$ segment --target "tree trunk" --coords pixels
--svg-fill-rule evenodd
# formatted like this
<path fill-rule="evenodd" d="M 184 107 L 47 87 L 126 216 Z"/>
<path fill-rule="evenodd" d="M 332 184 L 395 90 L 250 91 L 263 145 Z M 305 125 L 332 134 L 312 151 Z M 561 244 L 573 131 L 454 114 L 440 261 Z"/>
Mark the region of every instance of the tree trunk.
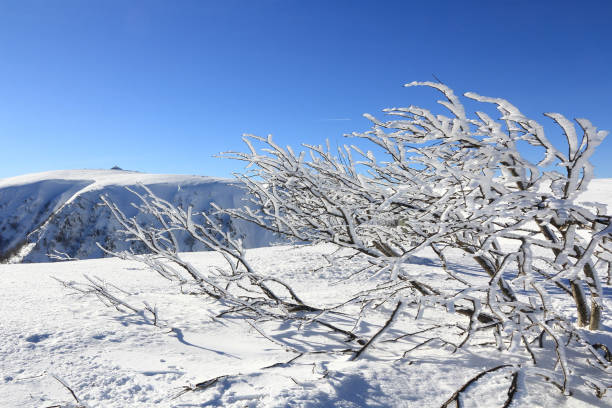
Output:
<path fill-rule="evenodd" d="M 596 301 L 596 299 L 592 299 L 591 306 L 591 315 L 590 319 L 589 328 L 591 330 L 599 330 L 600 328 L 601 314 L 601 307 Z"/>
<path fill-rule="evenodd" d="M 589 309 L 584 292 L 579 279 L 576 279 L 570 282 L 573 297 L 576 304 L 578 320 L 578 327 L 586 327 L 589 323 Z"/>

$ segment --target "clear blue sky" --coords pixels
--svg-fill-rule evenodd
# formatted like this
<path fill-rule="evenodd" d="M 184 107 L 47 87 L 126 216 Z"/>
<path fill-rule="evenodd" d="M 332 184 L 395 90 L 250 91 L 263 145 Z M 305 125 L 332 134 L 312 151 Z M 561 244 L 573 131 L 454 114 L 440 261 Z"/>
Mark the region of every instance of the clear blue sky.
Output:
<path fill-rule="evenodd" d="M 271 134 L 282 144 L 321 143 L 327 138 L 342 144 L 342 133 L 365 130 L 370 126 L 361 113 L 378 114 L 384 107 L 429 103 L 437 94 L 401 87 L 412 80 L 433 80 L 432 73 L 460 93 L 468 91 L 507 98 L 528 115 L 546 122 L 540 112 L 553 111 L 572 117 L 588 117 L 599 128 L 612 129 L 612 1 L 302 1 L 288 0 L 214 1 L 57 1 L 1 0 L 0 5 L 0 178 L 55 169 L 120 167 L 148 172 L 227 176 L 243 167 L 238 163 L 211 157 L 218 152 L 242 148 L 242 133 Z M 597 177 L 612 177 L 612 135 L 594 159 Z"/>

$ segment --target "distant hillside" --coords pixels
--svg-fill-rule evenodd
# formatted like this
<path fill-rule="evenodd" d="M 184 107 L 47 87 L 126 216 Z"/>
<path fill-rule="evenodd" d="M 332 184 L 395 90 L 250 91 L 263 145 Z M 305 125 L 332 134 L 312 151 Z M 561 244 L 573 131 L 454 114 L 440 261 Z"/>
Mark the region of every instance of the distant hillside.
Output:
<path fill-rule="evenodd" d="M 198 176 L 158 175 L 119 170 L 72 170 L 40 173 L 4 179 L 0 179 L 0 260 L 15 262 L 46 262 L 55 260 L 48 255 L 58 251 L 74 258 L 83 259 L 104 257 L 104 253 L 97 247 L 96 242 L 115 250 L 132 249 L 138 252 L 143 250 L 137 242 L 126 243 L 117 233 L 119 226 L 105 206 L 101 205 L 100 196 L 105 193 L 127 216 L 137 216 L 145 223 L 150 221 L 143 218 L 131 204 L 138 201 L 137 197 L 128 191 L 125 187 L 137 188 L 140 183 L 149 187 L 156 195 L 179 206 L 193 205 L 194 211 L 207 211 L 212 201 L 223 207 L 234 207 L 243 206 L 244 192 L 236 181 Z M 274 239 L 273 234 L 242 221 L 232 221 L 232 225 L 226 220 L 228 228 L 232 228 L 244 237 L 244 245 L 248 248 L 269 245 Z M 181 241 L 182 251 L 192 251 L 204 249 L 187 236 L 182 236 Z"/>

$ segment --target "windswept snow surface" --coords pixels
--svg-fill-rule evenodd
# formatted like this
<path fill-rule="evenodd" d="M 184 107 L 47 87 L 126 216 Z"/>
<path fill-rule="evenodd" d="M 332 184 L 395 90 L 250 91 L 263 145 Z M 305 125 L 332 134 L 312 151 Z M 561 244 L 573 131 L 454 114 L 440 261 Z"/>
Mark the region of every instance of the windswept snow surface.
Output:
<path fill-rule="evenodd" d="M 132 249 L 138 253 L 144 250 L 136 242 L 126 243 L 116 231 L 120 228 L 106 207 L 101 205 L 100 195 L 105 195 L 129 216 L 137 216 L 143 223 L 154 222 L 139 214 L 131 204 L 140 200 L 125 187 L 142 192 L 138 185 L 143 184 L 149 187 L 156 195 L 178 206 L 193 206 L 194 213 L 209 210 L 212 202 L 228 208 L 245 206 L 244 192 L 236 181 L 199 176 L 161 175 L 119 170 L 67 170 L 46 172 L 15 177 L 0 180 L 0 259 L 27 262 L 46 262 L 54 260 L 49 256 L 60 252 L 72 258 L 82 259 L 99 258 L 106 255 L 95 243 L 100 243 L 109 249 L 116 250 Z M 226 227 L 236 229 L 244 238 L 243 244 L 248 248 L 266 246 L 276 239 L 272 234 L 238 219 Z M 181 251 L 194 251 L 206 249 L 186 236 L 180 237 Z"/>
<path fill-rule="evenodd" d="M 607 214 L 612 213 L 612 178 L 602 178 L 600 179 L 593 179 L 589 184 L 586 192 L 582 193 L 579 197 L 578 201 L 591 202 L 595 202 L 603 204 L 607 206 Z"/>
<path fill-rule="evenodd" d="M 76 401 L 55 376 L 68 386 L 86 407 L 438 407 L 469 379 L 484 369 L 499 365 L 501 354 L 491 345 L 455 351 L 439 342 L 402 354 L 424 341 L 425 337 L 414 335 L 395 343 L 385 341 L 405 333 L 465 318 L 435 310 L 427 310 L 421 320 L 415 320 L 415 308 L 404 308 L 390 331 L 359 361 L 349 361 L 350 355 L 338 352 L 349 347 L 344 336 L 331 333 L 320 325 L 258 322 L 256 327 L 270 338 L 265 338 L 242 317 L 214 318 L 223 309 L 219 304 L 199 297 L 182 294 L 180 288 L 145 269 L 141 264 L 113 259 L 98 259 L 50 264 L 26 264 L 0 265 L 0 376 L 0 407 L 76 407 Z M 284 246 L 248 250 L 248 257 L 258 271 L 280 277 L 291 284 L 306 303 L 319 306 L 340 302 L 351 294 L 373 283 L 364 278 L 340 279 L 361 266 L 357 259 L 328 267 L 324 257 L 336 249 L 330 245 L 296 247 Z M 563 396 L 557 388 L 535 377 L 521 376 L 513 407 L 579 407 L 612 406 L 610 393 L 598 400 L 583 384 L 572 384 L 572 397 Z M 76 296 L 52 278 L 83 281 L 83 274 L 100 277 L 124 289 L 129 294 L 116 292 L 129 303 L 141 307 L 143 299 L 157 306 L 166 329 L 157 328 L 140 315 L 104 307 L 96 298 Z M 482 378 L 461 400 L 466 407 L 502 407 L 511 380 L 508 372 L 501 371 Z M 421 276 L 440 274 L 440 268 L 429 252 L 404 267 Z M 224 265 L 216 252 L 184 253 L 185 258 L 202 269 Z M 385 322 L 394 305 L 379 310 L 379 321 L 364 321 L 354 330 L 367 339 Z M 285 349 L 282 343 L 301 351 L 317 348 L 331 353 L 305 356 L 288 365 L 264 368 L 293 359 L 297 353 Z M 183 387 L 228 374 L 202 392 L 189 392 L 175 398 Z M 597 333 L 599 341 L 611 345 L 611 317 L 607 313 L 603 320 L 605 330 Z M 610 382 L 601 371 L 593 369 L 594 376 L 603 382 Z M 512 352 L 503 352 L 503 362 L 514 361 Z M 605 287 L 607 311 L 611 305 L 609 288 Z M 449 260 L 459 268 L 464 259 L 457 257 Z M 335 323 L 349 329 L 338 315 Z M 441 328 L 439 335 L 443 336 L 452 329 Z"/>

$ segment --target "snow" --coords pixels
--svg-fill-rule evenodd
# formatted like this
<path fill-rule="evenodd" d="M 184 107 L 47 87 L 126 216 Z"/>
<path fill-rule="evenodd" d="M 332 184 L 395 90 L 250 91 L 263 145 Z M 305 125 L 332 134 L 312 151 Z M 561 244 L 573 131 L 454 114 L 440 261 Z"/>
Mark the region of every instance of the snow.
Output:
<path fill-rule="evenodd" d="M 195 184 L 200 183 L 204 180 L 212 182 L 217 181 L 230 181 L 226 179 L 193 175 L 155 174 L 143 173 L 134 171 L 120 170 L 107 170 L 103 169 L 95 170 L 84 169 L 82 170 L 59 170 L 28 174 L 4 179 L 0 179 L 0 189 L 15 186 L 21 186 L 41 181 L 56 180 L 60 180 L 83 181 L 88 182 L 89 190 L 98 189 L 110 185 L 134 185 L 140 183 L 146 184 L 169 183 Z"/>
<path fill-rule="evenodd" d="M 316 345 L 327 345 L 329 351 L 347 347 L 342 338 L 313 325 L 298 328 L 289 323 L 259 322 L 256 326 L 277 343 L 266 339 L 241 318 L 214 318 L 221 309 L 216 303 L 180 293 L 180 289 L 136 263 L 113 259 L 97 259 L 61 263 L 0 265 L 0 287 L 4 288 L 0 302 L 0 407 L 77 405 L 71 394 L 53 375 L 62 380 L 87 407 L 194 407 L 198 406 L 251 407 L 303 406 L 308 407 L 440 407 L 453 392 L 481 370 L 499 364 L 494 351 L 478 352 L 463 350 L 452 353 L 452 348 L 441 343 L 415 349 L 402 358 L 395 349 L 398 345 L 384 341 L 403 332 L 396 324 L 422 329 L 441 323 L 444 313 L 426 308 L 423 319 L 414 321 L 414 308 L 404 308 L 393 327 L 359 361 L 349 361 L 350 355 L 338 353 L 305 356 L 286 367 L 262 368 L 294 358 L 297 354 L 287 348 L 304 351 Z M 290 282 L 307 303 L 323 305 L 337 301 L 369 283 L 364 280 L 338 281 L 348 270 L 359 267 L 357 259 L 338 266 L 327 267 L 324 257 L 334 250 L 332 244 L 300 247 L 282 246 L 248 250 L 247 254 L 254 267 Z M 83 274 L 100 277 L 126 290 L 131 304 L 144 300 L 156 305 L 167 328 L 161 329 L 147 323 L 141 316 L 106 308 L 95 298 L 75 296 L 52 278 L 83 281 Z M 610 405 L 612 400 L 608 394 L 600 401 L 585 387 L 575 384 L 572 397 L 565 397 L 551 384 L 522 377 L 514 406 L 588 407 Z M 471 388 L 462 400 L 466 406 L 485 407 L 502 405 L 510 382 L 508 371 L 488 375 Z M 186 259 L 205 270 L 207 266 L 222 266 L 222 259 L 216 252 L 184 253 Z M 439 269 L 431 253 L 406 266 L 416 274 L 435 273 Z M 228 374 L 204 392 L 189 392 L 173 400 L 183 387 Z M 372 335 L 377 327 L 363 321 L 360 332 Z M 611 342 L 610 331 L 600 332 L 598 341 Z M 403 345 L 406 351 L 425 339 L 418 336 L 412 342 Z M 379 324 L 383 324 L 392 308 L 380 313 Z M 604 328 L 612 326 L 611 316 L 605 315 Z M 606 382 L 596 371 L 594 377 Z"/>
<path fill-rule="evenodd" d="M 579 202 L 594 202 L 604 204 L 607 206 L 607 214 L 612 213 L 612 179 L 608 178 L 602 178 L 598 179 L 594 179 L 589 183 L 587 191 L 580 195 L 577 200 Z"/>
<path fill-rule="evenodd" d="M 0 407 L 77 407 L 71 392 L 87 407 L 347 407 L 440 407 L 456 390 L 481 371 L 503 364 L 524 364 L 525 358 L 516 350 L 497 351 L 494 346 L 477 344 L 480 339 L 476 334 L 468 348 L 456 349 L 445 341 L 454 341 L 453 324 L 467 324 L 467 318 L 442 307 L 414 307 L 408 298 L 390 326 L 358 360 L 352 361 L 345 337 L 316 324 L 272 321 L 253 322 L 238 316 L 216 317 L 224 306 L 209 299 L 180 293 L 183 289 L 148 270 L 140 263 L 115 259 L 90 259 L 57 263 L 0 264 Z M 320 307 L 340 303 L 359 291 L 372 287 L 383 277 L 356 276 L 344 279 L 365 266 L 358 256 L 331 265 L 325 260 L 337 249 L 330 244 L 311 246 L 274 246 L 247 250 L 247 259 L 258 272 L 280 278 L 289 283 L 306 303 Z M 0 180 L 0 190 L 17 192 L 34 184 L 46 186 L 47 197 L 62 197 L 61 204 L 76 193 L 74 185 L 94 191 L 118 189 L 141 182 L 151 185 L 168 183 L 167 190 L 189 191 L 190 182 L 198 189 L 203 178 L 184 176 L 158 176 L 119 171 L 74 171 L 45 173 Z M 588 387 L 576 380 L 570 385 L 572 395 L 567 397 L 525 365 L 518 376 L 518 390 L 512 407 L 577 407 L 612 406 L 612 392 L 598 399 Z M 116 294 L 134 306 L 145 301 L 158 308 L 163 328 L 155 327 L 146 316 L 106 307 L 94 297 L 77 296 L 57 281 L 84 281 L 83 275 L 98 277 L 125 290 Z M 460 397 L 466 407 L 503 406 L 511 380 L 511 367 L 486 375 Z M 440 286 L 451 285 L 434 253 L 427 249 L 400 266 L 404 276 L 438 281 Z M 358 322 L 354 329 L 360 338 L 370 339 L 389 318 L 398 301 L 369 312 L 371 316 Z M 611 286 L 604 284 L 602 330 L 582 333 L 596 343 L 612 346 Z M 577 201 L 594 201 L 612 206 L 612 180 L 595 179 Z M 212 252 L 194 252 L 181 255 L 202 271 L 224 266 L 222 256 Z M 611 375 L 586 364 L 571 366 L 577 373 L 607 387 L 612 381 Z M 472 262 L 451 252 L 447 256 L 447 263 L 453 270 L 476 271 Z M 219 377 L 207 390 L 180 394 L 186 387 Z M 575 313 L 566 299 L 552 299 L 556 309 L 568 314 Z M 556 357 L 534 348 L 539 360 L 550 361 L 550 370 L 541 372 L 549 377 Z M 340 315 L 326 315 L 337 325 L 351 330 L 353 323 Z M 430 336 L 417 332 L 434 326 L 435 339 L 422 346 Z M 398 341 L 389 341 L 407 333 L 417 333 Z M 283 365 L 303 352 L 307 353 L 290 364 Z M 568 354 L 568 360 L 584 357 Z M 307 354 L 315 349 L 326 353 Z M 225 184 L 215 179 L 216 187 Z"/>
<path fill-rule="evenodd" d="M 100 258 L 105 255 L 96 244 L 110 245 L 114 242 L 119 242 L 117 250 L 132 248 L 136 253 L 140 250 L 136 243 L 128 244 L 122 242 L 117 232 L 119 225 L 111 220 L 110 211 L 101 204 L 100 195 L 106 195 L 129 216 L 135 216 L 146 225 L 153 221 L 141 217 L 131 203 L 138 202 L 137 197 L 125 188 L 139 190 L 139 185 L 147 185 L 160 197 L 178 206 L 193 205 L 193 212 L 209 211 L 213 202 L 221 206 L 232 208 L 244 206 L 244 192 L 238 183 L 232 180 L 199 176 L 149 174 L 122 170 L 63 170 L 26 175 L 0 180 L 0 258 L 14 262 L 46 262 L 53 261 L 52 255 L 57 251 L 78 259 Z M 241 221 L 237 221 L 230 226 L 245 236 L 244 247 L 258 247 L 268 245 L 276 239 L 272 234 Z M 185 237 L 180 248 L 184 251 L 205 250 Z"/>

